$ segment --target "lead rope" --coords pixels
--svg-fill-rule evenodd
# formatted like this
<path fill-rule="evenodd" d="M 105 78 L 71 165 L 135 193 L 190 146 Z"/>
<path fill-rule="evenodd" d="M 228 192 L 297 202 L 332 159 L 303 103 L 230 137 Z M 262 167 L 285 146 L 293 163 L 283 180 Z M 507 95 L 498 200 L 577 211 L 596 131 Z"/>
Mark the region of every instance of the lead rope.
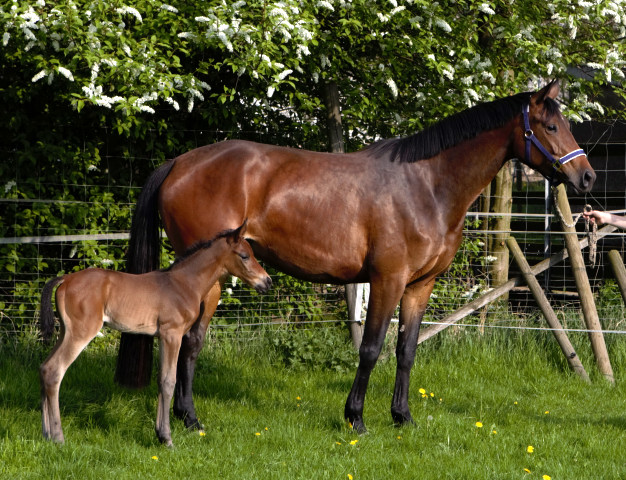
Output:
<path fill-rule="evenodd" d="M 588 255 L 591 266 L 595 266 L 597 247 L 597 223 L 592 221 L 591 231 L 589 227 L 590 221 L 589 217 L 585 217 L 585 233 L 588 238 L 589 251 Z M 576 224 L 584 212 L 588 212 L 592 211 L 592 207 L 588 204 L 584 206 L 583 212 L 576 215 L 573 219 L 572 223 L 568 223 L 558 205 L 557 198 L 557 192 L 556 188 L 552 188 L 552 191 L 554 198 L 553 204 L 563 224 L 568 228 L 574 228 Z"/>

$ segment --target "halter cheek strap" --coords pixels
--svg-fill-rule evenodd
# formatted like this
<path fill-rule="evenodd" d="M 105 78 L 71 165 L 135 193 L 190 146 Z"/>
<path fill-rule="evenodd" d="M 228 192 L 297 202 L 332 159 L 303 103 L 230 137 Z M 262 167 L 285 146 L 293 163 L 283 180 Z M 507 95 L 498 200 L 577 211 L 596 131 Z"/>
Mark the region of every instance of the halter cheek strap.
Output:
<path fill-rule="evenodd" d="M 525 150 L 526 163 L 529 165 L 531 153 L 531 144 L 534 144 L 545 157 L 552 162 L 552 166 L 555 171 L 559 171 L 563 165 L 564 165 L 575 158 L 585 155 L 584 149 L 577 149 L 557 159 L 545 148 L 534 134 L 534 133 L 530 127 L 529 116 L 529 104 L 525 104 L 523 107 L 523 115 L 525 132 L 524 133 L 526 144 L 526 152 Z"/>

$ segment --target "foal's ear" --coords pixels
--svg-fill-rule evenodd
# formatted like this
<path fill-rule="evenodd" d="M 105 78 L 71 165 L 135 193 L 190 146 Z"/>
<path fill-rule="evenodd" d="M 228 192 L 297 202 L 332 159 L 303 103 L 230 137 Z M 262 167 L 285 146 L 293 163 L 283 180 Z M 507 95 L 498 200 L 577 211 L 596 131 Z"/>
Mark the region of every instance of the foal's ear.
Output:
<path fill-rule="evenodd" d="M 229 239 L 235 243 L 240 241 L 245 237 L 243 237 L 245 233 L 247 227 L 247 223 L 248 219 L 246 218 L 242 224 L 229 235 Z"/>
<path fill-rule="evenodd" d="M 556 78 L 547 85 L 542 89 L 535 94 L 535 103 L 540 104 L 544 102 L 546 98 L 557 99 L 555 98 L 559 95 L 560 89 L 559 81 Z"/>

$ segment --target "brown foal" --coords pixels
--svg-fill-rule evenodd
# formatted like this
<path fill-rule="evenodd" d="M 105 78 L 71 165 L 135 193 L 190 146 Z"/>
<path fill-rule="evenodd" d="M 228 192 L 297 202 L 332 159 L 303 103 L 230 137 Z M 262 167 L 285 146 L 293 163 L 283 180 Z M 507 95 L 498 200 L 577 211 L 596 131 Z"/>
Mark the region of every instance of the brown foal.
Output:
<path fill-rule="evenodd" d="M 111 327 L 120 331 L 146 334 L 159 337 L 160 355 L 156 433 L 159 440 L 168 446 L 172 445 L 169 417 L 170 405 L 176 380 L 177 362 L 182 338 L 202 315 L 203 300 L 216 282 L 228 273 L 239 277 L 260 292 L 266 292 L 271 286 L 271 279 L 254 257 L 251 247 L 243 237 L 246 226 L 245 222 L 241 227 L 218 234 L 212 241 L 197 244 L 168 269 L 138 275 L 92 268 L 58 277 L 49 281 L 45 286 L 42 293 L 40 321 L 44 339 L 51 338 L 54 327 L 54 317 L 51 298 L 54 287 L 60 285 L 56 292 L 56 302 L 61 324 L 61 333 L 55 347 L 40 368 L 42 411 L 42 427 L 44 437 L 62 443 L 64 439 L 61 423 L 59 404 L 59 388 L 66 370 L 106 323 Z"/>

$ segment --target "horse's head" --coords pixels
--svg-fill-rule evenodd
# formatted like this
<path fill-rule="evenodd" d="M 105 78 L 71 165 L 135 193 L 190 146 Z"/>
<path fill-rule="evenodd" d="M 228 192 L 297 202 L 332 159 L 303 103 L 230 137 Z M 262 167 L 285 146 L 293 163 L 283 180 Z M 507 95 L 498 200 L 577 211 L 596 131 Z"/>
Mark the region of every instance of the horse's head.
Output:
<path fill-rule="evenodd" d="M 245 240 L 244 235 L 247 224 L 247 219 L 242 225 L 225 236 L 226 241 L 230 249 L 224 265 L 230 274 L 240 278 L 260 293 L 264 293 L 268 291 L 272 284 L 271 278 L 256 259 L 249 243 Z"/>
<path fill-rule="evenodd" d="M 579 146 L 572 135 L 567 121 L 560 112 L 559 106 L 555 99 L 559 93 L 559 86 L 558 81 L 553 81 L 545 87 L 531 96 L 528 104 L 523 107 L 521 135 L 517 139 L 516 144 L 523 153 L 521 157 L 527 165 L 536 170 L 554 183 L 564 182 L 570 184 L 578 193 L 589 192 L 593 185 L 596 175 L 584 152 Z"/>

